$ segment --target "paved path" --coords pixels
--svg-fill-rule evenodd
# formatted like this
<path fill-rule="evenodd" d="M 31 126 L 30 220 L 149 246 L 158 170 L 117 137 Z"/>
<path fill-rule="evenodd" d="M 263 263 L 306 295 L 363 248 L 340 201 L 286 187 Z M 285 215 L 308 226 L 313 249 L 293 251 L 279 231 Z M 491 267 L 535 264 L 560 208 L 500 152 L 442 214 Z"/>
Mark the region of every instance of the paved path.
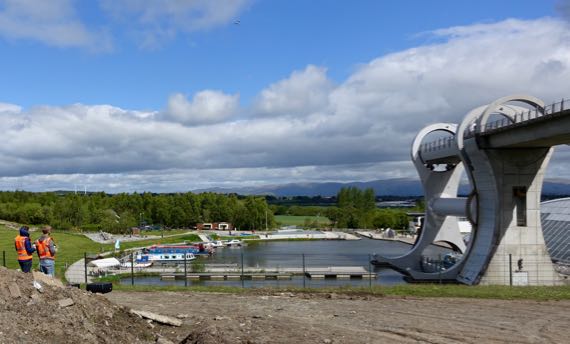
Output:
<path fill-rule="evenodd" d="M 85 270 L 84 259 L 80 259 L 80 260 L 74 263 L 66 270 L 65 275 L 66 280 L 70 283 L 85 283 Z M 87 275 L 87 281 L 88 283 L 92 282 L 92 277 Z"/>
<path fill-rule="evenodd" d="M 198 234 L 200 233 L 196 234 L 200 237 L 201 241 L 205 242 L 209 242 L 211 241 L 209 237 L 205 234 Z"/>

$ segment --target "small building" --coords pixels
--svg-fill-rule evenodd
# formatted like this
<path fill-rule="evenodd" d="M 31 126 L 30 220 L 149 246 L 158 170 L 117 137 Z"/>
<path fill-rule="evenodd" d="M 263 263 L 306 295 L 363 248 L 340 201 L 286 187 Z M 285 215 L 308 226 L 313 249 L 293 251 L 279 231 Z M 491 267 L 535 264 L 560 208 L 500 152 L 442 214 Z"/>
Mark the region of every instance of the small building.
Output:
<path fill-rule="evenodd" d="M 198 223 L 196 226 L 198 230 L 234 230 L 234 228 L 232 224 L 228 222 L 212 222 L 208 223 Z"/>

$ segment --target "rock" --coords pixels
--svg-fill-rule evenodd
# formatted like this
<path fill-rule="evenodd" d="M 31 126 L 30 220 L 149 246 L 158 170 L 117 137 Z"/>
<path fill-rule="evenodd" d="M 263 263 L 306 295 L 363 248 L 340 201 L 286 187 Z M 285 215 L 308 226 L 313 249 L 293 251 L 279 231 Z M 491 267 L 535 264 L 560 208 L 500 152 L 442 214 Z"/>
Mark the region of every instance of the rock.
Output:
<path fill-rule="evenodd" d="M 350 311 L 350 314 L 355 314 L 358 312 L 354 311 Z"/>
<path fill-rule="evenodd" d="M 263 318 L 261 317 L 263 316 L 258 315 L 253 315 L 252 318 L 257 319 Z"/>
<path fill-rule="evenodd" d="M 49 285 L 54 286 L 59 288 L 63 288 L 65 287 L 61 281 L 59 279 L 49 276 L 37 271 L 32 271 L 32 273 L 34 280 L 42 283 L 46 285 Z"/>
<path fill-rule="evenodd" d="M 324 338 L 323 343 L 327 344 L 331 344 L 332 342 L 333 341 L 329 339 L 325 339 Z"/>
<path fill-rule="evenodd" d="M 171 317 L 158 314 L 150 312 L 144 311 L 134 310 L 129 311 L 134 314 L 138 315 L 144 318 L 153 320 L 157 322 L 178 327 L 182 325 L 182 321 L 178 319 Z"/>
<path fill-rule="evenodd" d="M 184 319 L 189 317 L 189 315 L 187 314 L 179 314 L 175 316 L 179 319 Z"/>
<path fill-rule="evenodd" d="M 159 337 L 158 339 L 157 337 L 156 343 L 159 344 L 173 344 L 175 343 L 171 341 L 164 337 Z"/>
<path fill-rule="evenodd" d="M 14 283 L 12 283 L 8 285 L 8 288 L 10 293 L 13 298 L 17 298 L 22 297 L 20 289 L 18 285 Z"/>
<path fill-rule="evenodd" d="M 65 298 L 65 299 L 58 300 L 58 303 L 61 308 L 68 307 L 74 305 L 74 303 L 73 299 L 69 298 Z"/>

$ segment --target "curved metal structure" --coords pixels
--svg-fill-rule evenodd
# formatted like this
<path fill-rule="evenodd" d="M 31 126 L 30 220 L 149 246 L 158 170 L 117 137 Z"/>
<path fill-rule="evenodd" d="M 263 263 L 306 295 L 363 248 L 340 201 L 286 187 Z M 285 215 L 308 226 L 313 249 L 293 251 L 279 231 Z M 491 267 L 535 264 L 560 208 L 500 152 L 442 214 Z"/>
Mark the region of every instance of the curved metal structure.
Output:
<path fill-rule="evenodd" d="M 388 265 L 416 279 L 456 278 L 457 272 L 445 272 L 443 276 L 439 273 L 427 273 L 422 271 L 421 266 L 423 251 L 434 242 L 445 242 L 456 248 L 461 252 L 465 252 L 465 246 L 460 233 L 457 217 L 448 216 L 443 208 L 450 207 L 456 210 L 457 206 L 461 207 L 462 200 L 457 198 L 457 194 L 463 169 L 463 165 L 455 153 L 439 163 L 446 163 L 446 168 L 441 171 L 434 170 L 433 165 L 425 162 L 422 156 L 422 141 L 432 132 L 443 131 L 455 135 L 457 128 L 457 124 L 443 123 L 429 125 L 422 129 L 416 136 L 412 145 L 411 157 L 420 177 L 425 192 L 426 208 L 422 229 L 412 249 L 401 257 L 389 257 L 375 256 L 375 263 L 379 265 Z M 449 201 L 444 205 L 438 204 L 433 200 L 444 200 Z"/>
<path fill-rule="evenodd" d="M 537 285 L 563 283 L 558 274 L 554 269 L 544 242 L 540 219 L 540 198 L 544 172 L 553 150 L 552 145 L 570 143 L 570 110 L 564 110 L 564 101 L 549 108 L 538 98 L 525 95 L 514 95 L 501 98 L 489 104 L 475 108 L 467 114 L 459 125 L 447 123 L 434 124 L 421 129 L 412 145 L 412 160 L 418 171 L 425 193 L 426 206 L 424 227 L 413 248 L 403 256 L 389 258 L 376 256 L 376 262 L 391 266 L 416 280 L 429 280 L 442 279 L 453 280 L 466 284 L 512 284 L 512 257 L 519 264 L 517 272 L 526 284 Z M 422 266 L 422 252 L 435 241 L 446 241 L 463 253 L 463 257 L 451 267 L 434 272 L 425 271 Z M 472 224 L 471 239 L 467 247 L 462 243 L 456 216 L 466 216 Z M 464 167 L 473 190 L 468 198 L 456 197 L 461 175 Z M 427 135 L 436 131 L 445 131 L 452 134 L 452 138 L 421 144 Z M 500 122 L 488 123 L 491 116 L 496 114 L 504 118 Z M 512 101 L 525 104 L 533 109 L 512 105 Z M 447 168 L 438 170 L 433 167 L 442 164 Z M 523 262 L 528 262 L 527 268 L 522 269 Z"/>

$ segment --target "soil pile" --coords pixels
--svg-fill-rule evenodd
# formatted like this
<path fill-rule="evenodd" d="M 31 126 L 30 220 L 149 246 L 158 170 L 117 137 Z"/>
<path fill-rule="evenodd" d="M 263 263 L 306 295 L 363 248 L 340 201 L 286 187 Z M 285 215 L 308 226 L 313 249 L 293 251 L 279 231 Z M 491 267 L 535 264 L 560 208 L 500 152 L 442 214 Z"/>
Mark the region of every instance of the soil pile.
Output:
<path fill-rule="evenodd" d="M 40 288 L 34 285 L 34 278 L 32 274 L 28 274 L 0 267 L 0 343 L 155 343 L 159 328 L 152 329 L 147 322 L 136 315 L 130 314 L 128 308 L 114 304 L 99 294 L 93 294 L 76 288 L 50 285 L 44 281 L 39 280 Z"/>

